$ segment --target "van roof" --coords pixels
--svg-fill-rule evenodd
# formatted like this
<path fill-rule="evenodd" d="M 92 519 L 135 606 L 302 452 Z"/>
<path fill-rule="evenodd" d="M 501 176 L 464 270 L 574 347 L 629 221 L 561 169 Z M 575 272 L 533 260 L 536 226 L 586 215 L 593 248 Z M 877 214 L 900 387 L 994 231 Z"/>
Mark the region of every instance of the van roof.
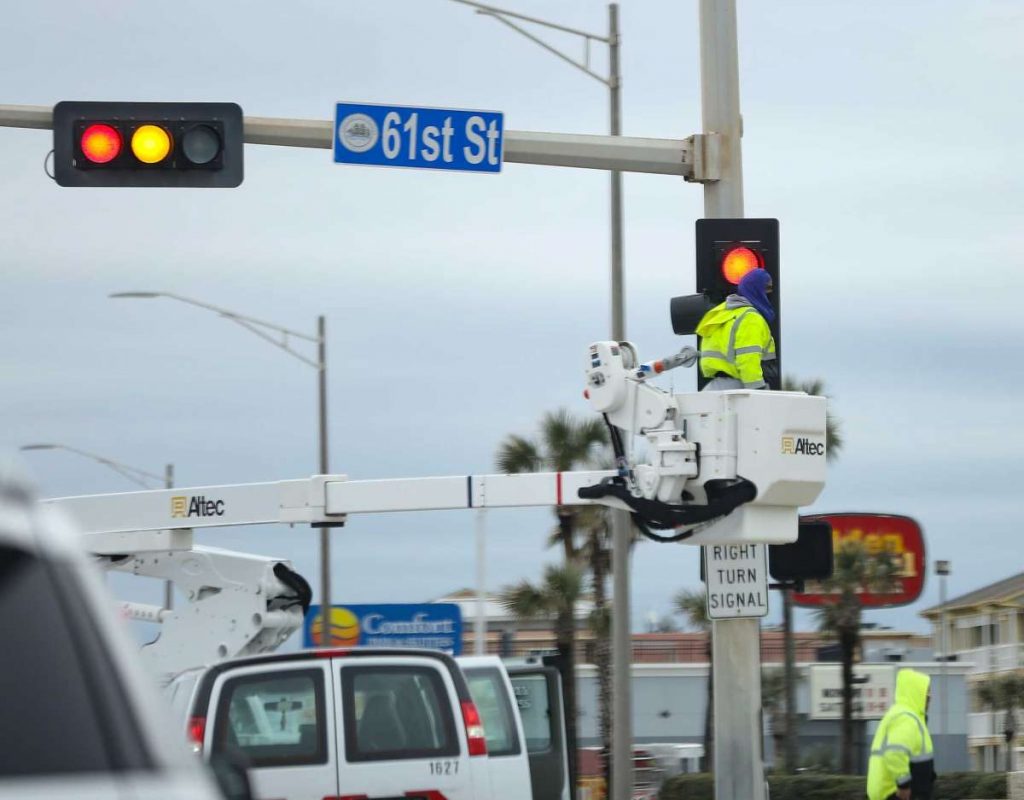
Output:
<path fill-rule="evenodd" d="M 330 658 L 365 658 L 386 656 L 390 658 L 394 656 L 428 658 L 442 662 L 451 676 L 460 702 L 471 701 L 471 696 L 463 674 L 454 658 L 446 653 L 436 650 L 412 648 L 378 648 L 357 647 L 353 648 L 333 648 L 311 649 L 280 653 L 274 653 L 228 660 L 197 669 L 205 671 L 199 686 L 194 707 L 203 708 L 208 706 L 213 685 L 218 676 L 234 667 L 267 664 L 312 661 Z"/>

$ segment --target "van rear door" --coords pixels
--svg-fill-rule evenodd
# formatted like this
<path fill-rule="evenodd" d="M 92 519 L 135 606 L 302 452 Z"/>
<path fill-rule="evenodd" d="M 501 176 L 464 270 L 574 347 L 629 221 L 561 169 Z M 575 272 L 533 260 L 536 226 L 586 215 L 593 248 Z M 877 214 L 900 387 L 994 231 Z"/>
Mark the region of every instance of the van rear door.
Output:
<path fill-rule="evenodd" d="M 533 800 L 569 800 L 571 796 L 564 722 L 560 674 L 555 667 L 534 663 L 516 664 L 507 662 L 506 666 L 512 685 L 524 732 L 530 766 Z"/>
<path fill-rule="evenodd" d="M 507 672 L 498 656 L 460 656 L 457 660 L 466 678 L 470 692 L 483 721 L 487 741 L 488 761 L 492 787 L 501 800 L 532 800 L 531 774 L 522 722 L 515 704 L 514 691 Z"/>
<path fill-rule="evenodd" d="M 341 797 L 380 798 L 421 798 L 425 800 L 474 800 L 491 797 L 484 735 L 469 696 L 463 677 L 452 659 L 404 654 L 333 658 L 332 663 L 334 689 L 337 697 L 338 761 L 338 782 Z"/>
<path fill-rule="evenodd" d="M 305 659 L 300 661 L 280 661 L 229 668 L 218 676 L 213 686 L 207 713 L 210 718 L 205 730 L 204 745 L 211 757 L 219 754 L 238 759 L 239 753 L 248 765 L 254 797 L 268 799 L 317 800 L 338 795 L 334 714 L 334 687 L 329 670 L 330 660 Z"/>

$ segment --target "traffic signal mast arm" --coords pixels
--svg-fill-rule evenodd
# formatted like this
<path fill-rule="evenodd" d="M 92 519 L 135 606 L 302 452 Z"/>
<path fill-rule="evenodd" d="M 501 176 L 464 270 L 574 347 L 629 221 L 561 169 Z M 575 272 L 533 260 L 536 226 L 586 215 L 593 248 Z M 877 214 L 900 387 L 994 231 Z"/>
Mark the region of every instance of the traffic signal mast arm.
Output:
<path fill-rule="evenodd" d="M 505 131 L 503 158 L 504 162 L 675 175 L 693 182 L 707 182 L 719 179 L 720 139 L 719 134 L 696 134 L 683 139 L 672 139 L 536 132 Z M 332 149 L 334 137 L 334 125 L 328 120 L 273 118 L 244 116 L 243 121 L 243 143 L 321 149 Z M 0 127 L 51 129 L 53 125 L 53 109 L 46 106 L 12 105 L 0 104 Z"/>

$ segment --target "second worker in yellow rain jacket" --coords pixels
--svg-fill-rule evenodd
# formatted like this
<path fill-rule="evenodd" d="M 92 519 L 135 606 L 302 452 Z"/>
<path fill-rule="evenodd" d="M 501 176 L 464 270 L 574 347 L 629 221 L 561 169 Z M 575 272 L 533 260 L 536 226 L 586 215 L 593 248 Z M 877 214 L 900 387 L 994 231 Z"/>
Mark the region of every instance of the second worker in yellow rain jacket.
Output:
<path fill-rule="evenodd" d="M 776 347 L 769 325 L 774 318 L 774 313 L 767 295 L 772 289 L 771 278 L 764 269 L 754 269 L 741 279 L 736 292 L 706 313 L 696 328 L 696 332 L 700 338 L 700 369 L 704 377 L 713 380 L 704 389 L 717 390 L 736 388 L 766 389 L 765 367 L 776 358 Z"/>
<path fill-rule="evenodd" d="M 867 780 L 867 793 L 869 800 L 931 800 L 935 774 L 932 741 L 926 723 L 930 677 L 913 669 L 901 669 L 896 678 L 895 701 L 880 722 L 872 743 Z"/>

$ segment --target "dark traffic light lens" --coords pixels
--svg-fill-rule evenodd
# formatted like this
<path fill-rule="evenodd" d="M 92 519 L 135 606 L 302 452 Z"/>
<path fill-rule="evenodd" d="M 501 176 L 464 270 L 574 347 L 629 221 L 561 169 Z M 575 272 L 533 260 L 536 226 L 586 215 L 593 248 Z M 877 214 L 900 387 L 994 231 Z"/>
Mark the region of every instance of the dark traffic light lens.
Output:
<path fill-rule="evenodd" d="M 733 285 L 738 285 L 741 279 L 750 271 L 763 266 L 762 260 L 756 252 L 745 246 L 738 246 L 728 251 L 722 261 L 722 273 L 724 278 Z"/>
<path fill-rule="evenodd" d="M 83 133 L 80 141 L 82 153 L 87 160 L 96 164 L 106 164 L 118 156 L 122 147 L 122 139 L 120 133 L 110 125 L 99 123 L 88 126 Z"/>
<path fill-rule="evenodd" d="M 221 139 L 218 133 L 208 125 L 198 125 L 191 128 L 184 133 L 182 144 L 182 151 L 187 159 L 194 164 L 200 165 L 209 163 L 219 155 L 221 148 Z"/>

